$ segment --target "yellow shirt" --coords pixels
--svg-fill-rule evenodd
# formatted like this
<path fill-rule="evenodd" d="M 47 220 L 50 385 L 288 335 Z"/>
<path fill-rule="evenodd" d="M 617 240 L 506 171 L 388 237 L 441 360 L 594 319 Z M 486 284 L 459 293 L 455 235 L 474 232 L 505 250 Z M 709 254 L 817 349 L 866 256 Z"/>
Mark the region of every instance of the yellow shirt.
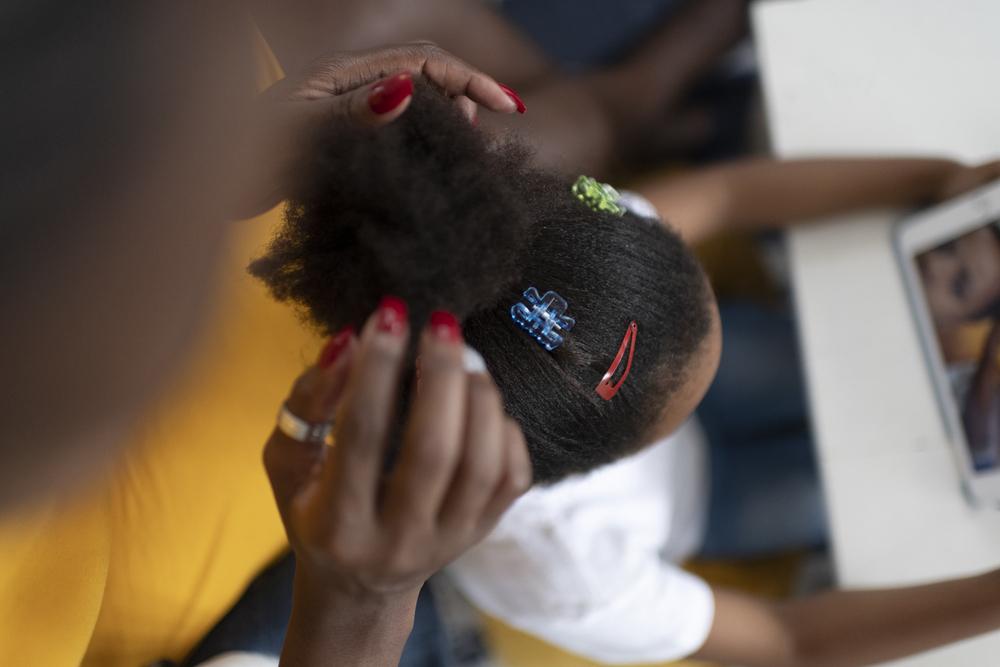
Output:
<path fill-rule="evenodd" d="M 188 369 L 147 419 L 109 477 L 97 489 L 70 503 L 54 504 L 26 517 L 0 524 L 0 666 L 140 665 L 161 658 L 181 659 L 227 610 L 258 571 L 286 547 L 285 538 L 260 461 L 262 447 L 274 423 L 275 413 L 297 374 L 314 358 L 320 342 L 305 330 L 290 308 L 271 301 L 264 288 L 244 271 L 248 260 L 259 252 L 279 218 L 276 211 L 258 219 L 234 224 L 231 247 L 221 271 L 221 285 L 208 327 Z"/>

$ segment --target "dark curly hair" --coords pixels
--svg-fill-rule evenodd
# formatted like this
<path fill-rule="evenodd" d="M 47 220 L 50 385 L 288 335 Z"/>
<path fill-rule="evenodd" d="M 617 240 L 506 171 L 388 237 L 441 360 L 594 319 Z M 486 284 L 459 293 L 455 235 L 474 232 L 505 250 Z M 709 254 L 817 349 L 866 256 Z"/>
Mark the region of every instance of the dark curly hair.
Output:
<path fill-rule="evenodd" d="M 249 271 L 267 284 L 276 298 L 301 306 L 307 319 L 326 333 L 362 323 L 386 293 L 408 301 L 413 326 L 420 326 L 435 308 L 451 310 L 462 320 L 467 343 L 481 353 L 503 396 L 507 411 L 521 424 L 528 443 L 536 482 L 549 482 L 606 464 L 638 449 L 674 391 L 684 383 L 690 362 L 711 329 L 710 292 L 701 268 L 679 237 L 662 224 L 629 214 L 622 218 L 592 210 L 571 195 L 569 180 L 531 167 L 529 150 L 515 142 L 493 144 L 455 111 L 452 104 L 428 85 L 419 84 L 409 111 L 388 127 L 364 132 L 333 122 L 316 137 L 316 157 L 308 164 L 288 205 L 285 223 L 263 256 L 251 263 Z M 561 347 L 549 353 L 511 321 L 510 309 L 528 286 L 555 291 L 566 299 L 576 324 Z M 594 392 L 616 353 L 630 320 L 639 323 L 632 373 L 618 394 L 608 402 Z"/>

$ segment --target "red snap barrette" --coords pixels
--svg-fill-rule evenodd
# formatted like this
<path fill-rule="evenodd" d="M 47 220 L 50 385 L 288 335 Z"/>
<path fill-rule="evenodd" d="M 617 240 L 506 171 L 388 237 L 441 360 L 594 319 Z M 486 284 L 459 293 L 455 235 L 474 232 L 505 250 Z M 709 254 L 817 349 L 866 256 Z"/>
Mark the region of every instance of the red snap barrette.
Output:
<path fill-rule="evenodd" d="M 619 390 L 629 375 L 635 350 L 637 334 L 637 323 L 633 320 L 628 327 L 617 354 L 610 367 L 596 387 L 596 393 L 605 400 L 610 400 Z M 624 370 L 616 383 L 612 384 L 612 379 L 618 371 L 625 356 L 626 350 L 628 351 L 628 358 Z"/>

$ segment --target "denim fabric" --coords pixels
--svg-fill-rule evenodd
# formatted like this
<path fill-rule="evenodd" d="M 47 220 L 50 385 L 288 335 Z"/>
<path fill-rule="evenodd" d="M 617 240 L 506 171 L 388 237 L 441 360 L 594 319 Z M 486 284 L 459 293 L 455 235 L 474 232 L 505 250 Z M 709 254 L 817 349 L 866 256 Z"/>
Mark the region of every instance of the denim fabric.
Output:
<path fill-rule="evenodd" d="M 252 582 L 238 602 L 208 634 L 184 663 L 192 667 L 217 655 L 230 651 L 242 651 L 276 656 L 280 654 L 291 610 L 292 588 L 295 564 L 293 555 L 288 554 L 266 569 Z M 412 633 L 405 646 L 400 663 L 400 667 L 447 667 L 452 664 L 448 648 L 448 642 L 429 587 L 425 587 L 419 596 Z"/>
<path fill-rule="evenodd" d="M 710 443 L 711 487 L 708 527 L 702 555 L 709 557 L 750 557 L 799 548 L 815 548 L 826 544 L 827 523 L 808 418 L 806 394 L 793 321 L 788 314 L 745 302 L 722 304 L 723 350 L 718 375 L 697 412 Z"/>

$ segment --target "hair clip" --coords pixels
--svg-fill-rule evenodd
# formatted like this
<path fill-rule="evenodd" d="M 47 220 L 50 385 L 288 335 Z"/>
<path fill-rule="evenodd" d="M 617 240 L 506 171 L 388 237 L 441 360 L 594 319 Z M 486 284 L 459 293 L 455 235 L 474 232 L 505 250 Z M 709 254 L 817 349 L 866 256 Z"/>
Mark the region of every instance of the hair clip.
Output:
<path fill-rule="evenodd" d="M 536 287 L 530 287 L 522 294 L 528 305 L 520 302 L 514 304 L 510 310 L 513 321 L 536 339 L 542 347 L 551 352 L 561 346 L 564 340 L 560 332 L 568 332 L 575 324 L 575 319 L 564 314 L 569 304 L 555 292 L 549 290 L 540 296 Z"/>
<path fill-rule="evenodd" d="M 570 189 L 576 197 L 595 211 L 608 213 L 618 216 L 623 216 L 627 210 L 619 201 L 621 196 L 612 186 L 597 181 L 593 178 L 581 174 Z"/>
<path fill-rule="evenodd" d="M 615 396 L 629 375 L 634 355 L 637 335 L 637 323 L 633 320 L 628 327 L 617 354 L 611 365 L 595 389 L 597 394 L 606 401 Z M 625 356 L 626 348 L 628 352 L 628 358 L 623 372 L 617 383 L 612 384 L 611 379 L 617 372 Z"/>

